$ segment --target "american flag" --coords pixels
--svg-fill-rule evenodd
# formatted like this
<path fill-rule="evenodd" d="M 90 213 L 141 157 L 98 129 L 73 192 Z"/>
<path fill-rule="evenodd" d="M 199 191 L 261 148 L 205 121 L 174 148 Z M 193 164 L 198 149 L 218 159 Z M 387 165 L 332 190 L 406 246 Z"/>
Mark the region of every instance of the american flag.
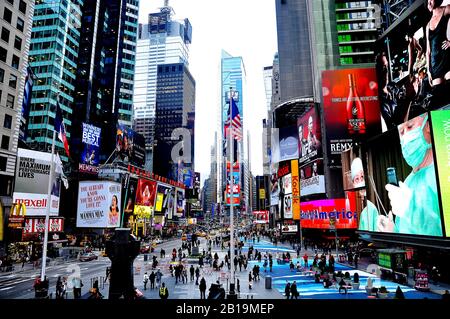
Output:
<path fill-rule="evenodd" d="M 227 119 L 224 124 L 225 126 L 225 138 L 228 138 L 228 134 L 230 125 L 230 111 L 231 109 L 232 117 L 231 124 L 232 128 L 232 132 L 235 140 L 242 141 L 242 125 L 241 118 L 239 112 L 239 110 L 233 98 L 231 96 L 231 102 L 230 106 L 228 110 L 228 114 Z"/>

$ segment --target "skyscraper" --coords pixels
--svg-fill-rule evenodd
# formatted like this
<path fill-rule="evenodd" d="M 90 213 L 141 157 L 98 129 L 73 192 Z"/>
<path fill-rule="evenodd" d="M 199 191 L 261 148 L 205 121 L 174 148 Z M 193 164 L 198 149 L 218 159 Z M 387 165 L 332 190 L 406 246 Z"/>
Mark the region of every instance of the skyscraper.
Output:
<path fill-rule="evenodd" d="M 82 10 L 80 45 L 75 87 L 76 94 L 75 105 L 77 112 L 72 121 L 73 138 L 71 140 L 75 160 L 80 158 L 79 153 L 82 149 L 81 144 L 81 137 L 82 123 L 88 123 L 101 128 L 102 136 L 100 147 L 100 161 L 104 162 L 115 149 L 115 135 L 116 123 L 132 126 L 132 102 L 134 79 L 134 70 L 138 23 L 138 12 L 139 0 L 85 0 Z"/>
<path fill-rule="evenodd" d="M 30 109 L 27 127 L 28 131 L 26 142 L 33 148 L 37 150 L 48 151 L 52 143 L 53 130 L 56 106 L 58 100 L 63 115 L 69 141 L 72 134 L 72 116 L 75 106 L 75 91 L 76 73 L 78 65 L 78 51 L 80 44 L 80 32 L 83 0 L 57 0 L 49 2 L 38 0 L 35 6 L 29 56 L 29 61 L 32 69 L 37 78 L 33 86 Z M 56 149 L 60 150 L 62 160 L 68 160 L 63 150 L 62 142 L 56 139 Z"/>
<path fill-rule="evenodd" d="M 19 129 L 21 122 L 21 116 L 22 104 L 24 96 L 24 89 L 27 75 L 28 55 L 31 37 L 32 18 L 34 9 L 34 1 L 28 0 L 15 1 L 11 0 L 5 0 L 0 3 L 0 30 L 1 34 L 0 47 L 0 164 L 0 196 L 10 196 L 12 191 L 16 160 L 16 156 L 18 144 Z"/>
<path fill-rule="evenodd" d="M 188 19 L 180 20 L 172 20 L 173 9 L 166 3 L 159 13 L 150 13 L 148 24 L 140 24 L 137 43 L 135 81 L 133 101 L 134 109 L 134 121 L 133 126 L 136 131 L 144 135 L 146 142 L 146 169 L 153 171 L 153 154 L 155 127 L 157 75 L 157 66 L 163 64 L 182 63 L 188 66 L 189 58 L 189 47 L 192 37 L 192 27 Z"/>
<path fill-rule="evenodd" d="M 244 123 L 244 113 L 243 111 L 244 95 L 246 83 L 246 75 L 245 68 L 242 57 L 234 57 L 222 49 L 221 64 L 221 131 L 221 144 L 222 156 L 225 152 L 228 141 L 225 139 L 224 124 L 227 119 L 230 97 L 230 87 L 233 92 L 233 98 L 237 105 L 242 123 Z M 221 178 L 219 184 L 220 194 L 224 194 L 226 186 L 226 161 L 222 161 L 219 166 Z M 243 139 L 241 142 L 237 142 L 238 158 L 234 160 L 239 162 L 242 171 L 244 160 L 244 150 Z M 242 191 L 244 190 L 245 182 L 241 174 L 239 179 Z M 222 197 L 222 201 L 226 200 Z"/>
<path fill-rule="evenodd" d="M 153 166 L 153 172 L 158 175 L 174 180 L 178 180 L 180 169 L 186 169 L 194 172 L 194 158 L 193 154 L 194 146 L 193 142 L 194 138 L 193 130 L 195 117 L 195 81 L 184 63 L 158 65 L 157 72 L 157 80 L 155 126 L 155 148 Z M 182 139 L 178 139 L 179 135 L 175 129 L 184 128 L 181 134 L 185 134 Z M 183 154 L 176 151 L 181 149 L 183 150 Z M 175 139 L 172 139 L 172 134 L 175 134 Z M 187 158 L 184 161 L 181 157 Z M 178 144 L 180 148 L 176 148 Z M 182 143 L 182 149 L 180 143 Z"/>

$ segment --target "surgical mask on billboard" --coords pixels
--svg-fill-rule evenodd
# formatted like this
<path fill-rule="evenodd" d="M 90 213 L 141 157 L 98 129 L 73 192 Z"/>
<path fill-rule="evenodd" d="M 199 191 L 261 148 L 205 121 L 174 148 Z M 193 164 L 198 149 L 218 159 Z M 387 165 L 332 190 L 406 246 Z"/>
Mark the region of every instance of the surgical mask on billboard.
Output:
<path fill-rule="evenodd" d="M 404 158 L 408 165 L 414 168 L 421 164 L 425 156 L 427 151 L 431 148 L 431 144 L 427 143 L 424 136 L 423 131 L 424 126 L 427 122 L 428 114 L 424 119 L 424 120 L 422 125 L 404 134 L 401 139 L 401 143 L 402 153 Z"/>

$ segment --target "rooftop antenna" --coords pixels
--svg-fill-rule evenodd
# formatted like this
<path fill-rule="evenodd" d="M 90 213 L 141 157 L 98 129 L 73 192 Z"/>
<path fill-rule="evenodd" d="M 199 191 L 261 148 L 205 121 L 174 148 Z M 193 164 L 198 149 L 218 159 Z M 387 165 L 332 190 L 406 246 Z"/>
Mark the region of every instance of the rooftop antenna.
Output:
<path fill-rule="evenodd" d="M 175 13 L 174 9 L 169 5 L 169 0 L 164 0 L 164 6 L 161 8 L 160 9 L 161 13 L 169 13 L 170 15 L 174 15 Z"/>

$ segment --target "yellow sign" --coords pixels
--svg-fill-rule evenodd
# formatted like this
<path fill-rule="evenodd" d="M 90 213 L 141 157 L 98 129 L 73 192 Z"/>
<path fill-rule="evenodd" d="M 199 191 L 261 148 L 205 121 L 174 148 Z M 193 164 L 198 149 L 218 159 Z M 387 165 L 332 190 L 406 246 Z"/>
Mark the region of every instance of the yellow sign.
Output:
<path fill-rule="evenodd" d="M 296 220 L 300 220 L 300 184 L 298 164 L 298 160 L 292 160 L 291 162 L 292 190 L 292 205 L 293 219 Z"/>
<path fill-rule="evenodd" d="M 135 205 L 134 210 L 134 215 L 135 215 L 137 219 L 143 219 L 145 218 L 150 219 L 153 214 L 153 207 L 147 206 Z"/>
<path fill-rule="evenodd" d="M 265 199 L 265 189 L 259 189 L 259 198 L 261 199 Z"/>
<path fill-rule="evenodd" d="M 155 211 L 160 212 L 162 211 L 162 206 L 163 202 L 164 194 L 157 194 L 157 200 L 156 204 Z"/>

